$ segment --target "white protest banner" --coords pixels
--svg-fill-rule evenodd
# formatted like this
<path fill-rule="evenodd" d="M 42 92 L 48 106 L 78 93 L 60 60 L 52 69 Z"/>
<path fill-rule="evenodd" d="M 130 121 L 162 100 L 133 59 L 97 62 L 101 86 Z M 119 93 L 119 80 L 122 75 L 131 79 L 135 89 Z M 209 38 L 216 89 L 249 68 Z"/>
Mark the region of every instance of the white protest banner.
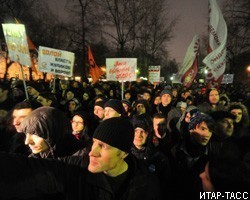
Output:
<path fill-rule="evenodd" d="M 159 83 L 160 81 L 160 66 L 149 66 L 148 68 L 148 72 L 149 80 L 151 83 Z"/>
<path fill-rule="evenodd" d="M 137 59 L 135 58 L 107 58 L 106 61 L 106 72 L 107 80 L 112 81 L 136 81 L 136 77 Z"/>
<path fill-rule="evenodd" d="M 226 21 L 225 20 L 220 9 L 216 0 L 209 0 L 209 24 L 208 28 L 209 32 L 209 54 L 203 59 L 203 63 L 208 67 L 208 72 L 206 76 L 206 81 L 209 88 L 216 87 L 220 85 L 226 66 L 226 61 L 227 57 L 226 56 L 227 52 L 226 48 L 227 48 L 226 42 L 227 44 L 227 36 L 228 34 Z"/>
<path fill-rule="evenodd" d="M 232 84 L 233 83 L 234 75 L 235 74 L 224 74 L 222 80 L 221 84 Z"/>
<path fill-rule="evenodd" d="M 73 72 L 73 68 L 75 56 L 74 53 L 66 51 L 55 49 L 50 48 L 41 46 L 39 46 L 39 53 L 38 62 L 39 70 L 43 72 L 70 77 L 72 76 Z"/>
<path fill-rule="evenodd" d="M 26 33 L 25 28 L 26 27 L 22 24 L 2 24 L 4 34 L 8 49 L 10 59 L 13 61 L 20 63 L 22 65 L 27 66 L 31 66 L 31 60 L 28 46 Z"/>

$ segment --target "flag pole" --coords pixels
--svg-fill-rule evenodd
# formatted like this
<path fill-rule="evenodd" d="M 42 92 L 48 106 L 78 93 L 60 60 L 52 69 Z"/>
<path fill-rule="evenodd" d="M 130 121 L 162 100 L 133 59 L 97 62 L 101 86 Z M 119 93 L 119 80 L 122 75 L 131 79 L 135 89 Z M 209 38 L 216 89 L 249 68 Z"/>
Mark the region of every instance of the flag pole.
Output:
<path fill-rule="evenodd" d="M 56 93 L 56 81 L 57 75 L 54 75 L 53 84 L 53 88 L 52 93 Z"/>
<path fill-rule="evenodd" d="M 122 81 L 121 90 L 121 98 L 123 101 L 124 88 L 124 81 Z"/>
<path fill-rule="evenodd" d="M 21 71 L 22 75 L 24 88 L 27 101 L 29 99 L 27 91 L 26 81 L 25 80 L 23 68 L 22 64 L 19 63 L 20 67 L 21 67 Z"/>

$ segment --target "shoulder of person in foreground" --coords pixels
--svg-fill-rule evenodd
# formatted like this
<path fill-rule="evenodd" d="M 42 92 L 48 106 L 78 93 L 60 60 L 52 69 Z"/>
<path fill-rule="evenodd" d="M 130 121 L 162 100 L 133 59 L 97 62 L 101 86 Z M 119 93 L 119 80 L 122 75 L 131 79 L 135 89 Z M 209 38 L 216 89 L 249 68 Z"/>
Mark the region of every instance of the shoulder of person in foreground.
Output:
<path fill-rule="evenodd" d="M 1 199 L 5 199 L 18 198 L 22 199 L 39 197 L 45 195 L 62 194 L 66 191 L 77 194 L 79 188 L 74 186 L 79 184 L 80 179 L 82 179 L 82 175 L 84 174 L 84 170 L 82 168 L 74 166 L 70 166 L 63 163 L 55 160 L 27 158 L 19 155 L 11 154 L 0 152 L 0 158 L 1 162 L 0 169 L 0 193 Z"/>
<path fill-rule="evenodd" d="M 148 169 L 145 165 L 143 161 L 138 159 L 132 155 L 130 155 L 124 160 L 128 163 L 129 167 L 130 187 L 130 189 L 137 191 L 134 195 L 141 195 L 137 198 L 147 200 L 150 199 L 162 199 L 160 188 L 160 183 L 158 177 L 148 171 Z M 132 198 L 135 199 L 137 199 L 136 198 Z"/>

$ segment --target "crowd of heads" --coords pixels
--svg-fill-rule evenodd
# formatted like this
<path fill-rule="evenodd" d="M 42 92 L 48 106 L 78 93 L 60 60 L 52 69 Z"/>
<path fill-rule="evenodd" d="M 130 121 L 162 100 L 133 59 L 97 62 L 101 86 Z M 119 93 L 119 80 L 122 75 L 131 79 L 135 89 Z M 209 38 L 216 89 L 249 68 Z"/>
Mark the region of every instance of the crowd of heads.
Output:
<path fill-rule="evenodd" d="M 250 178 L 239 173 L 232 176 L 229 170 L 237 167 L 238 171 L 245 170 L 249 174 L 249 141 L 250 136 L 249 129 L 249 99 L 247 95 L 241 94 L 238 99 L 231 87 L 222 90 L 214 88 L 208 89 L 204 86 L 189 88 L 185 88 L 181 86 L 142 84 L 137 83 L 125 84 L 125 90 L 123 95 L 119 83 L 107 82 L 101 82 L 94 85 L 85 82 L 81 83 L 76 81 L 59 80 L 54 92 L 54 86 L 42 81 L 31 81 L 27 83 L 27 89 L 28 99 L 26 99 L 24 89 L 17 79 L 10 83 L 0 83 L 0 112 L 4 117 L 0 117 L 1 129 L 8 134 L 12 131 L 23 136 L 23 145 L 29 146 L 28 155 L 43 158 L 54 158 L 72 155 L 85 148 L 84 153 L 89 155 L 90 161 L 87 169 L 93 173 L 103 172 L 110 176 L 117 176 L 127 169 L 128 165 L 125 160 L 129 154 L 145 161 L 145 165 L 152 171 L 161 174 L 165 173 L 161 165 L 166 166 L 166 160 L 170 160 L 169 166 L 174 167 L 173 173 L 189 173 L 202 157 L 202 163 L 193 178 L 201 177 L 204 191 L 219 191 L 234 190 L 232 184 L 237 184 L 239 188 L 246 189 L 245 185 L 249 186 Z M 237 151 L 231 156 L 225 152 L 231 144 Z M 103 155 L 103 160 L 101 164 L 97 164 L 96 157 Z M 181 164 L 183 157 L 187 160 L 185 164 Z M 17 147 L 14 153 L 20 153 Z M 10 147 L 3 149 L 9 151 Z"/>

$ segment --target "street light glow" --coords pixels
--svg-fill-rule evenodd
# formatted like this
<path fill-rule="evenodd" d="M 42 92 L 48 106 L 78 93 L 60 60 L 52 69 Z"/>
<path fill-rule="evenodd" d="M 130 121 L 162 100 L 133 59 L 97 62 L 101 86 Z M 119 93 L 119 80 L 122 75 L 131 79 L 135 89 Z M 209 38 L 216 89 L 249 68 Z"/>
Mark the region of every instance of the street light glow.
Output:
<path fill-rule="evenodd" d="M 250 64 L 247 68 L 247 72 L 250 73 Z"/>

